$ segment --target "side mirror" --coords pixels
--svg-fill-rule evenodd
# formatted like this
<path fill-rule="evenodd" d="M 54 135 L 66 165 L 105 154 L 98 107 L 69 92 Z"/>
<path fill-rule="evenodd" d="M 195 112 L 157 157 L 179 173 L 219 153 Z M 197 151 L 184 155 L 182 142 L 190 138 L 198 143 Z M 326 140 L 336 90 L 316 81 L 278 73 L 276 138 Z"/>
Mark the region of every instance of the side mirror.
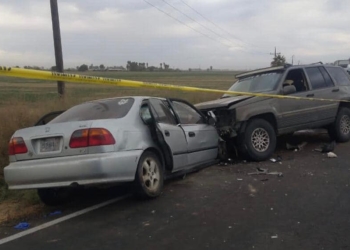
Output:
<path fill-rule="evenodd" d="M 208 114 L 208 124 L 211 125 L 215 125 L 215 124 L 217 121 L 215 114 L 211 111 L 208 111 L 207 116 Z"/>
<path fill-rule="evenodd" d="M 296 93 L 296 89 L 294 85 L 290 85 L 288 86 L 284 86 L 283 89 L 283 94 L 285 95 L 289 95 L 295 93 Z"/>

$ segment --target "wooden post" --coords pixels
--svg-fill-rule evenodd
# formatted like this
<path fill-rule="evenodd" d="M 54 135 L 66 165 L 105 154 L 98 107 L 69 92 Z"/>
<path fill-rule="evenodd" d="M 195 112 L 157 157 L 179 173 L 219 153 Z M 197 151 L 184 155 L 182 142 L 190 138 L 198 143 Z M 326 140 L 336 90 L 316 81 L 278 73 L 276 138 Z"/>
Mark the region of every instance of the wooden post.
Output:
<path fill-rule="evenodd" d="M 54 46 L 55 53 L 56 67 L 58 72 L 63 72 L 64 67 L 63 64 L 63 58 L 61 41 L 60 28 L 59 20 L 58 7 L 57 0 L 50 0 L 51 11 L 52 23 Z M 62 97 L 64 96 L 65 92 L 65 83 L 62 81 L 58 81 L 57 84 L 58 94 Z"/>

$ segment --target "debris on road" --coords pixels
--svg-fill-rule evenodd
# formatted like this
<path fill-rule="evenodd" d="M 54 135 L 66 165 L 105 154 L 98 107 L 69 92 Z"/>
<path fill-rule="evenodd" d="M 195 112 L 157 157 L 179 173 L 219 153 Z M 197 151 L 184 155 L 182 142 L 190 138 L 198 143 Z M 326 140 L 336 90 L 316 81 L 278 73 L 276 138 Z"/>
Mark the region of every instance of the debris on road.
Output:
<path fill-rule="evenodd" d="M 275 163 L 276 162 L 278 161 L 274 158 L 271 158 L 270 161 Z"/>
<path fill-rule="evenodd" d="M 257 168 L 257 171 L 256 172 L 248 173 L 248 175 L 277 175 L 278 177 L 282 177 L 283 175 L 283 173 L 281 172 L 268 172 L 268 169 Z"/>
<path fill-rule="evenodd" d="M 337 158 L 337 155 L 336 154 L 332 152 L 328 152 L 327 155 L 328 158 Z"/>
<path fill-rule="evenodd" d="M 283 161 L 281 160 L 283 159 L 279 156 L 276 157 L 278 158 L 271 158 L 270 161 L 274 163 L 279 162 Z"/>
<path fill-rule="evenodd" d="M 22 229 L 28 229 L 30 225 L 29 223 L 25 222 L 21 222 L 14 227 L 16 229 L 24 230 Z"/>
<path fill-rule="evenodd" d="M 307 142 L 303 142 L 297 145 L 293 145 L 287 142 L 286 145 L 286 149 L 289 150 L 299 151 L 303 149 L 307 144 Z"/>
<path fill-rule="evenodd" d="M 335 141 L 331 141 L 333 142 L 325 144 L 320 148 L 315 149 L 315 151 L 317 151 L 323 153 L 328 153 L 334 151 L 336 145 Z"/>

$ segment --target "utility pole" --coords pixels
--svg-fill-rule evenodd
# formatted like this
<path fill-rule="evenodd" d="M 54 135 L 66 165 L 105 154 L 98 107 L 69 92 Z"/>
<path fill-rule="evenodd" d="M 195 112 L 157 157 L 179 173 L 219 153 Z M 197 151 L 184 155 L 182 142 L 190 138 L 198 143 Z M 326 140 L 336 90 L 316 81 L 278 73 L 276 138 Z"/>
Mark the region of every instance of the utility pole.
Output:
<path fill-rule="evenodd" d="M 276 50 L 276 46 L 274 52 L 275 53 L 270 53 L 270 55 L 274 55 L 274 58 L 278 57 L 276 56 L 281 54 L 279 51 L 277 54 Z"/>
<path fill-rule="evenodd" d="M 293 66 L 294 56 L 294 55 L 292 55 L 292 64 Z"/>
<path fill-rule="evenodd" d="M 53 36 L 54 44 L 56 67 L 58 72 L 63 72 L 64 67 L 63 66 L 63 59 L 62 48 L 60 30 L 58 7 L 57 0 L 50 0 L 51 13 L 52 21 Z M 58 94 L 62 97 L 64 96 L 65 92 L 65 83 L 62 81 L 57 81 L 57 86 Z"/>

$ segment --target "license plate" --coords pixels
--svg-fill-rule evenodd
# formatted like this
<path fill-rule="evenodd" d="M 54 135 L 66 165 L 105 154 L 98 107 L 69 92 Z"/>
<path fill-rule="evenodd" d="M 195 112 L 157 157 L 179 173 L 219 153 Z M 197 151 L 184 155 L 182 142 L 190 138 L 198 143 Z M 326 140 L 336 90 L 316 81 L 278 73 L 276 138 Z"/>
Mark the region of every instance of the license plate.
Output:
<path fill-rule="evenodd" d="M 58 137 L 53 137 L 55 138 L 51 138 L 41 139 L 40 142 L 40 152 L 50 152 L 57 151 L 59 150 L 60 142 L 60 138 Z"/>

